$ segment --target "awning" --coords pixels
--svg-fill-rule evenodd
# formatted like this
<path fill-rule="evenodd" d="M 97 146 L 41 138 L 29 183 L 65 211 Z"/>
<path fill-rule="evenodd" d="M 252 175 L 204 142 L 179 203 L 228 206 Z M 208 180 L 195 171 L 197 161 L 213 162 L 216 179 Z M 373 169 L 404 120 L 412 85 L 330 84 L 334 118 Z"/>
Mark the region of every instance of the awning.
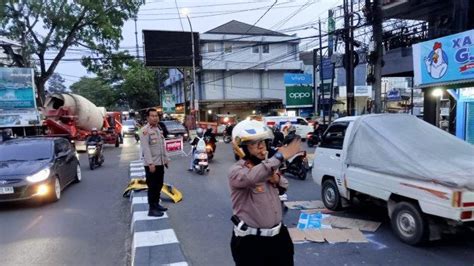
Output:
<path fill-rule="evenodd" d="M 464 79 L 466 80 L 461 80 L 445 82 L 436 83 L 424 84 L 418 85 L 417 88 L 422 88 L 420 89 L 437 87 L 452 88 L 467 87 L 474 86 L 474 79 Z"/>

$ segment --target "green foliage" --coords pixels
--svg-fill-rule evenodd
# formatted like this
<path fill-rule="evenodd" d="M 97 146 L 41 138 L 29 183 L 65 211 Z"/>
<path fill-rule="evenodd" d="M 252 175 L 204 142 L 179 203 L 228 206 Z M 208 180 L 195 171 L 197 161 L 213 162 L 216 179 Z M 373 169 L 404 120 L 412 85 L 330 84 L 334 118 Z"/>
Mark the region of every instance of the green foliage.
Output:
<path fill-rule="evenodd" d="M 154 70 L 148 69 L 140 62 L 136 61 L 128 68 L 124 76 L 124 81 L 121 87 L 121 92 L 125 98 L 128 102 L 131 108 L 136 109 L 141 109 L 153 106 L 157 106 L 161 104 L 160 103 L 159 96 L 157 91 L 156 74 Z"/>
<path fill-rule="evenodd" d="M 62 93 L 66 91 L 66 87 L 64 84 L 65 80 L 60 74 L 56 73 L 54 73 L 48 81 L 48 89 L 47 89 L 49 93 Z"/>
<path fill-rule="evenodd" d="M 101 107 L 106 107 L 107 110 L 115 110 L 117 106 L 118 92 L 115 90 L 108 84 L 104 82 L 99 78 L 92 78 L 82 77 L 79 81 L 71 85 L 70 88 L 73 93 L 78 94 L 93 102 L 96 106 Z"/>
<path fill-rule="evenodd" d="M 84 58 L 86 64 L 92 68 L 95 64 L 104 64 L 112 57 L 117 49 L 122 38 L 122 28 L 125 21 L 136 15 L 137 11 L 143 0 L 121 0 L 117 1 L 107 0 L 77 0 L 73 1 L 63 0 L 4 0 L 3 14 L 0 18 L 0 25 L 8 38 L 25 43 L 23 54 L 38 61 L 39 69 L 35 81 L 40 94 L 44 97 L 44 86 L 70 47 L 85 47 L 96 55 Z M 119 55 L 119 60 L 124 55 Z"/>

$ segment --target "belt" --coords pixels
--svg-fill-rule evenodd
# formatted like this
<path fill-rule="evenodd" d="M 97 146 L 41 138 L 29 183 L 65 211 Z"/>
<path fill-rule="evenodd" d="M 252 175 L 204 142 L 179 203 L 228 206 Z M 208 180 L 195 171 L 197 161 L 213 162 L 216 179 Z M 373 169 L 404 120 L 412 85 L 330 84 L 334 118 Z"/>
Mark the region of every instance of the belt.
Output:
<path fill-rule="evenodd" d="M 236 236 L 243 237 L 248 235 L 252 235 L 268 237 L 272 237 L 278 235 L 280 231 L 282 224 L 281 222 L 277 225 L 273 227 L 268 229 L 258 228 L 253 228 L 246 225 L 244 221 L 240 221 L 238 224 L 234 225 L 234 232 Z"/>

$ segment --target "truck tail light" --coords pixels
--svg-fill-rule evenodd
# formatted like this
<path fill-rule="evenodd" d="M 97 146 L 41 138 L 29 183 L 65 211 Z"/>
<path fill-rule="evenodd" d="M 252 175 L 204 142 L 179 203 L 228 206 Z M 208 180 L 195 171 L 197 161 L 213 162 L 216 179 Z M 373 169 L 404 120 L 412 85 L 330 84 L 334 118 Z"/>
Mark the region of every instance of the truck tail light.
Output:
<path fill-rule="evenodd" d="M 462 197 L 462 193 L 461 191 L 457 191 L 453 193 L 452 202 L 452 206 L 455 207 L 461 207 Z"/>
<path fill-rule="evenodd" d="M 472 218 L 472 211 L 463 211 L 460 216 L 461 220 L 470 219 Z"/>

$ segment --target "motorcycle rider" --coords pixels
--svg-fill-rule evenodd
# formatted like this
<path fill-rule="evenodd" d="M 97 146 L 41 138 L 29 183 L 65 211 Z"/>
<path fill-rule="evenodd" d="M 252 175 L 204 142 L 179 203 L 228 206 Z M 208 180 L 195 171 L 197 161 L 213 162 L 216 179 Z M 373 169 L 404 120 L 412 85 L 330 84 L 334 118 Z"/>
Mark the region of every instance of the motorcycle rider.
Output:
<path fill-rule="evenodd" d="M 217 140 L 212 128 L 208 128 L 205 132 L 204 134 L 204 138 L 207 140 L 206 143 L 211 145 L 213 149 L 213 151 L 215 151 L 216 145 Z"/>
<path fill-rule="evenodd" d="M 279 196 L 288 188 L 288 180 L 279 174 L 278 169 L 282 162 L 300 152 L 301 141 L 297 139 L 286 146 L 282 146 L 272 157 L 268 158 L 268 147 L 274 135 L 262 122 L 245 120 L 236 125 L 233 131 L 233 149 L 242 158 L 232 166 L 229 172 L 229 181 L 233 212 L 232 221 L 234 225 L 231 242 L 232 255 L 236 265 L 293 265 L 294 247 L 286 226 L 282 222 L 282 208 Z"/>
<path fill-rule="evenodd" d="M 283 145 L 284 138 L 285 138 L 283 133 L 280 130 L 278 126 L 275 126 L 273 131 L 274 137 L 272 146 L 276 148 L 277 147 L 279 147 Z"/>
<path fill-rule="evenodd" d="M 86 142 L 86 146 L 88 146 L 90 142 L 95 142 L 95 143 L 97 147 L 97 158 L 101 158 L 102 154 L 102 147 L 103 141 L 102 137 L 98 134 L 98 132 L 97 128 L 92 128 L 91 131 L 91 135 L 87 138 Z"/>
<path fill-rule="evenodd" d="M 199 140 L 203 138 L 204 132 L 203 128 L 197 128 L 196 133 L 197 135 L 190 144 L 193 148 L 192 149 L 190 165 L 188 169 L 188 171 L 193 171 L 194 157 L 196 150 L 196 145 L 198 144 Z"/>

